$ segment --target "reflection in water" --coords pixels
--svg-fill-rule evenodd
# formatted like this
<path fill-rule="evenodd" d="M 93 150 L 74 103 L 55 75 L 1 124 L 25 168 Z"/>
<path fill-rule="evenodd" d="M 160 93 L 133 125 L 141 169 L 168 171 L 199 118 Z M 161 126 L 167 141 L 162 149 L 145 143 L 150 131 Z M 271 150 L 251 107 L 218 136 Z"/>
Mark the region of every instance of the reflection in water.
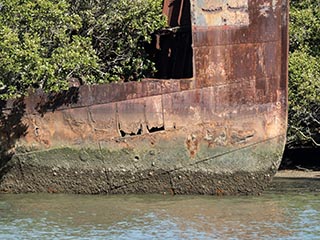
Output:
<path fill-rule="evenodd" d="M 190 196 L 134 195 L 100 196 L 66 195 L 33 194 L 23 195 L 0 195 L 0 239 L 29 239 L 33 238 L 40 239 L 112 239 L 255 239 L 259 238 L 270 239 L 313 239 L 320 236 L 320 200 L 316 192 L 304 191 L 292 191 L 288 190 L 279 192 L 279 188 L 260 196 L 234 197 Z"/>

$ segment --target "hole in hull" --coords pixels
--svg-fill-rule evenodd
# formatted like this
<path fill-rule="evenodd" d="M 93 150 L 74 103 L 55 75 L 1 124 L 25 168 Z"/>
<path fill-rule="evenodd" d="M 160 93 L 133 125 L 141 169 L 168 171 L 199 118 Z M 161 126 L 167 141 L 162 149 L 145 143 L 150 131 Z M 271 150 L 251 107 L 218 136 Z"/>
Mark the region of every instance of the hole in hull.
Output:
<path fill-rule="evenodd" d="M 164 131 L 165 130 L 164 126 L 158 127 L 153 127 L 149 128 L 148 124 L 147 126 L 147 129 L 149 133 L 153 133 L 155 132 Z"/>
<path fill-rule="evenodd" d="M 142 131 L 142 126 L 140 123 L 140 126 L 138 130 L 136 131 L 138 132 L 125 132 L 123 129 L 122 131 L 121 127 L 119 123 L 119 130 L 121 137 L 133 136 L 142 135 L 143 129 Z"/>

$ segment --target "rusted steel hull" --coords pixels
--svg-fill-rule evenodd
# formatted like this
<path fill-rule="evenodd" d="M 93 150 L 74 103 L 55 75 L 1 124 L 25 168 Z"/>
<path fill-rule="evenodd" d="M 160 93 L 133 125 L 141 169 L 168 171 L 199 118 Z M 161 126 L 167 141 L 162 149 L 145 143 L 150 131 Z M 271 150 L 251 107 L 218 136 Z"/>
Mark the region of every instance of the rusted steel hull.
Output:
<path fill-rule="evenodd" d="M 185 79 L 145 79 L 144 81 L 94 86 L 84 86 L 53 96 L 48 96 L 40 92 L 28 97 L 21 103 L 10 101 L 3 109 L 2 132 L 6 141 L 7 153 L 13 153 L 1 167 L 0 192 L 49 192 L 86 193 L 135 193 L 139 192 L 185 194 L 244 194 L 261 192 L 271 180 L 279 166 L 285 142 L 287 118 L 287 50 L 288 44 L 287 21 L 287 0 L 269 1 L 264 0 L 248 1 L 222 0 L 216 1 L 192 0 L 191 5 L 191 18 L 193 77 Z M 180 12 L 169 16 L 178 16 L 177 24 L 183 21 L 183 6 L 178 5 Z M 164 12 L 168 15 L 170 5 L 165 5 Z M 8 129 L 14 129 L 17 134 L 8 134 Z"/>

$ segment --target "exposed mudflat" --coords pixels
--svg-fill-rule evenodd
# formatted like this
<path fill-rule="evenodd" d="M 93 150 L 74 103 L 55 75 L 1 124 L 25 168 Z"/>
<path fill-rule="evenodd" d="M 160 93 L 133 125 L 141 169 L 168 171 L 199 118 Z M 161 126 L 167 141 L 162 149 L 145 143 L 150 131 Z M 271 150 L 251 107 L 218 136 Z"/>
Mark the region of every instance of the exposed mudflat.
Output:
<path fill-rule="evenodd" d="M 320 171 L 315 171 L 308 169 L 302 169 L 300 170 L 281 170 L 276 173 L 275 178 L 305 178 L 320 179 Z"/>
<path fill-rule="evenodd" d="M 295 192 L 298 194 L 305 194 L 309 192 L 318 194 L 320 191 L 320 171 L 314 171 L 307 169 L 302 170 L 282 170 L 278 171 L 273 179 L 266 192 L 270 192 L 284 193 L 288 191 L 292 193 Z"/>

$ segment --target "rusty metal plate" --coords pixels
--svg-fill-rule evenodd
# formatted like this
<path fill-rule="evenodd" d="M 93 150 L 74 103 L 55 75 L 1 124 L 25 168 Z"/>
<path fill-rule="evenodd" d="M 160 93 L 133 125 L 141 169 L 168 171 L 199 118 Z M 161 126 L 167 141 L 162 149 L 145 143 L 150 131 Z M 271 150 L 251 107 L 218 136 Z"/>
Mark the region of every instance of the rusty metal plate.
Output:
<path fill-rule="evenodd" d="M 193 26 L 212 26 L 248 26 L 252 23 L 257 19 L 261 17 L 265 18 L 274 17 L 278 14 L 278 11 L 281 7 L 281 0 L 262 0 L 258 1 L 240 0 L 192 0 L 191 9 L 193 20 Z"/>

